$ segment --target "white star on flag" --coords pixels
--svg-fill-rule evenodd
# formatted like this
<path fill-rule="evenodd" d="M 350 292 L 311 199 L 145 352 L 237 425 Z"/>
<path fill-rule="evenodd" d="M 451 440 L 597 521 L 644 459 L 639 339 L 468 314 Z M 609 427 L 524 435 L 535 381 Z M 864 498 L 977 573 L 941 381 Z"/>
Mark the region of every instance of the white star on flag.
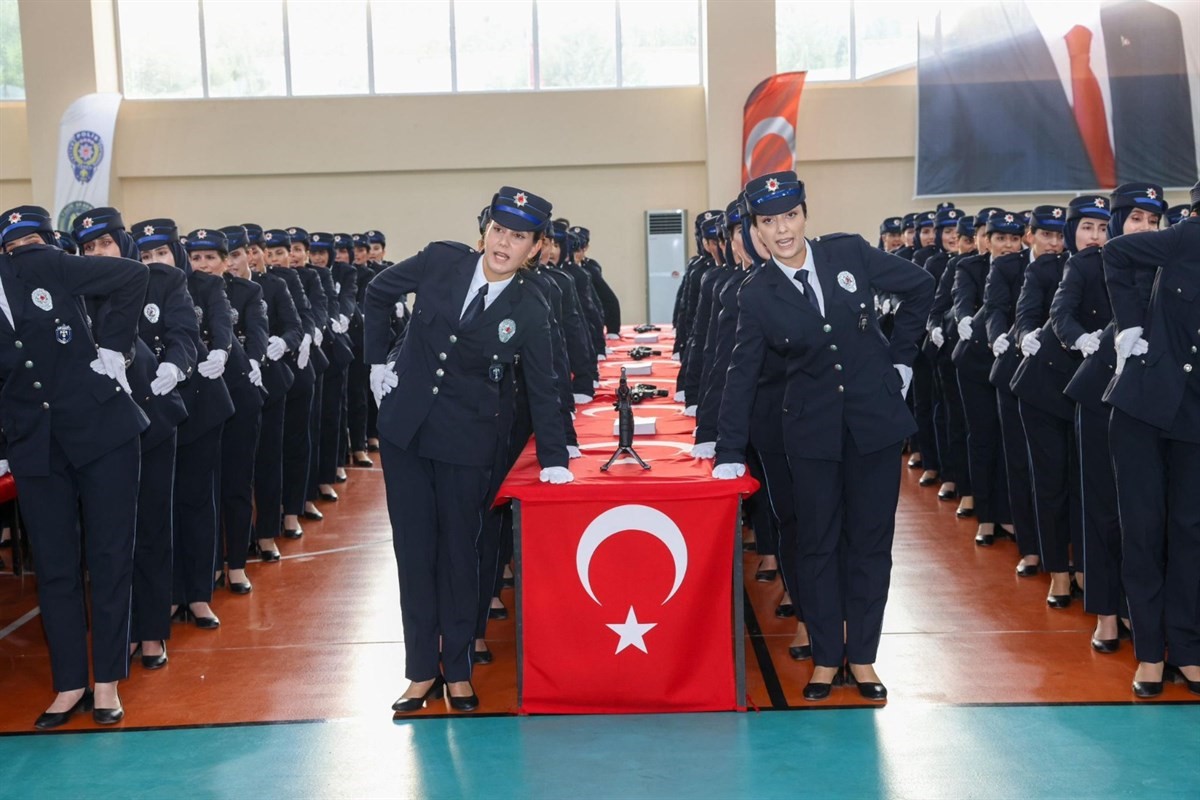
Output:
<path fill-rule="evenodd" d="M 608 627 L 620 636 L 615 653 L 618 654 L 630 646 L 635 647 L 645 653 L 649 654 L 644 641 L 644 635 L 658 625 L 654 623 L 639 623 L 634 610 L 631 605 L 625 622 L 620 624 L 607 624 Z"/>

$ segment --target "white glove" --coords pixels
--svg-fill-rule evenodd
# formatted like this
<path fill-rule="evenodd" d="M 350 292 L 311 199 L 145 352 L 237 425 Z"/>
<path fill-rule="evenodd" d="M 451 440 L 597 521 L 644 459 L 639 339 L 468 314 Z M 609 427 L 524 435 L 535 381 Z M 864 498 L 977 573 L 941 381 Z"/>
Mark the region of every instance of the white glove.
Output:
<path fill-rule="evenodd" d="M 1040 349 L 1041 345 L 1037 329 L 1026 334 L 1022 339 L 1020 345 L 1021 352 L 1027 357 L 1035 356 Z"/>
<path fill-rule="evenodd" d="M 172 392 L 184 376 L 181 370 L 173 364 L 168 362 L 163 362 L 158 367 L 156 372 L 157 376 L 151 383 L 152 392 L 158 396 L 163 396 Z"/>
<path fill-rule="evenodd" d="M 942 327 L 939 326 L 932 329 L 929 334 L 929 338 L 937 348 L 943 347 L 945 340 L 944 333 Z"/>
<path fill-rule="evenodd" d="M 1121 331 L 1116 335 L 1115 344 L 1117 359 L 1116 374 L 1121 374 L 1126 360 L 1131 356 L 1142 355 L 1148 351 L 1148 342 L 1142 338 L 1143 328 L 1139 326 L 1134 326 Z"/>
<path fill-rule="evenodd" d="M 606 340 L 620 340 L 621 338 L 619 334 L 611 333 L 606 334 Z"/>
<path fill-rule="evenodd" d="M 901 397 L 906 397 L 910 386 L 913 375 L 913 368 L 903 364 L 894 364 L 894 367 L 902 379 Z"/>
<path fill-rule="evenodd" d="M 573 398 L 576 406 L 583 405 L 592 402 L 593 398 L 594 397 L 586 395 L 580 394 L 573 394 Z"/>
<path fill-rule="evenodd" d="M 1011 344 L 1007 334 L 1001 334 L 993 344 L 992 348 L 993 354 L 997 357 L 1001 356 L 1006 352 L 1007 352 Z"/>
<path fill-rule="evenodd" d="M 271 336 L 268 340 L 268 344 L 266 354 L 271 361 L 277 361 L 286 353 L 287 347 L 286 343 L 281 337 L 275 336 Z"/>
<path fill-rule="evenodd" d="M 698 459 L 708 459 L 715 458 L 715 442 L 706 442 L 696 443 L 691 450 L 691 457 Z"/>
<path fill-rule="evenodd" d="M 200 363 L 198 367 L 198 372 L 205 377 L 211 379 L 219 378 L 223 374 L 228 357 L 228 352 L 219 349 L 210 351 L 205 361 Z"/>
<path fill-rule="evenodd" d="M 685 392 L 681 390 L 675 393 L 674 398 L 675 402 L 685 402 Z"/>
<path fill-rule="evenodd" d="M 318 328 L 314 330 L 313 339 L 313 344 L 319 347 L 323 344 L 323 335 L 322 330 Z"/>
<path fill-rule="evenodd" d="M 694 417 L 697 415 L 698 407 L 697 405 L 691 405 L 686 407 L 683 413 L 685 416 Z"/>
<path fill-rule="evenodd" d="M 313 343 L 313 339 L 311 335 L 305 334 L 300 344 L 297 359 L 297 366 L 301 369 L 305 369 L 309 363 L 310 355 L 310 350 Z"/>
<path fill-rule="evenodd" d="M 348 317 L 343 314 L 339 314 L 338 318 L 339 328 L 338 333 L 347 333 L 351 322 Z"/>
<path fill-rule="evenodd" d="M 879 307 L 879 314 L 882 316 L 886 316 L 892 311 L 891 304 L 891 299 L 885 298 L 880 302 Z"/>
<path fill-rule="evenodd" d="M 4 459 L 0 459 L 0 477 L 7 475 L 10 471 L 9 461 Z"/>
<path fill-rule="evenodd" d="M 250 359 L 249 362 L 251 367 L 248 376 L 251 383 L 257 387 L 262 387 L 263 383 L 262 378 L 261 367 L 258 361 L 254 359 Z"/>
<path fill-rule="evenodd" d="M 569 459 L 576 459 L 582 457 L 582 453 L 579 447 L 572 445 L 568 445 L 567 448 Z"/>
<path fill-rule="evenodd" d="M 329 322 L 329 326 L 330 330 L 334 333 L 343 333 L 345 332 L 341 325 L 340 318 L 331 318 Z"/>
<path fill-rule="evenodd" d="M 614 350 L 614 349 L 610 347 L 606 347 L 605 350 L 605 354 L 608 355 L 613 355 L 615 351 Z"/>
<path fill-rule="evenodd" d="M 1074 348 L 1083 354 L 1085 358 L 1097 352 L 1100 344 L 1100 339 L 1102 331 L 1094 331 L 1096 332 L 1087 333 L 1080 335 L 1074 343 Z"/>
<path fill-rule="evenodd" d="M 395 317 L 398 319 L 402 319 L 406 316 L 407 312 L 407 307 L 403 301 L 400 301 L 395 304 Z"/>
<path fill-rule="evenodd" d="M 101 347 L 97 349 L 97 359 L 90 363 L 91 368 L 99 374 L 105 375 L 116 381 L 128 394 L 131 390 L 126 375 L 125 359 L 121 353 Z"/>
<path fill-rule="evenodd" d="M 541 470 L 539 477 L 540 482 L 547 482 L 553 484 L 563 484 L 572 482 L 575 479 L 573 474 L 567 467 L 549 467 Z"/>
<path fill-rule="evenodd" d="M 967 316 L 958 322 L 958 332 L 961 339 L 966 340 L 970 340 L 972 337 L 973 330 L 972 326 L 973 316 Z"/>
<path fill-rule="evenodd" d="M 678 362 L 682 359 L 680 359 L 680 354 L 676 352 L 671 354 L 671 358 L 673 361 Z"/>
<path fill-rule="evenodd" d="M 725 480 L 735 479 L 741 477 L 745 474 L 746 468 L 745 464 L 741 463 L 723 463 L 715 466 L 712 471 L 712 477 L 716 479 Z"/>
<path fill-rule="evenodd" d="M 393 369 L 394 361 L 386 364 L 372 364 L 369 379 L 370 387 L 378 407 L 382 400 L 398 383 L 398 377 Z"/>
<path fill-rule="evenodd" d="M 597 381 L 593 381 L 593 388 L 595 389 L 599 389 L 600 387 L 600 383 L 597 379 Z"/>
<path fill-rule="evenodd" d="M 605 361 L 606 359 L 606 355 L 602 353 L 596 355 L 597 361 Z"/>

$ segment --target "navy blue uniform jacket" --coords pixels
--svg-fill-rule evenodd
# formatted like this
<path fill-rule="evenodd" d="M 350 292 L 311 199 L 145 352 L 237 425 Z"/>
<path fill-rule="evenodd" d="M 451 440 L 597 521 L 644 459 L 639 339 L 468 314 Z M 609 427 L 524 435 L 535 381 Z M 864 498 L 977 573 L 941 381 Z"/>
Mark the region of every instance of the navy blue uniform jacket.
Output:
<path fill-rule="evenodd" d="M 555 376 L 549 320 L 550 310 L 543 296 L 519 274 L 468 327 L 459 326 L 463 305 L 480 255 L 463 244 L 440 242 L 428 245 L 423 251 L 380 272 L 369 284 L 366 295 L 364 358 L 369 365 L 386 363 L 391 342 L 394 305 L 402 295 L 416 294 L 411 320 L 393 366 L 400 382 L 384 399 L 377 418 L 380 435 L 402 448 L 415 449 L 420 456 L 459 465 L 485 467 L 494 464 L 498 448 L 507 444 L 509 433 L 501 422 L 501 383 L 509 381 L 515 360 L 520 357 L 534 428 L 538 458 L 543 467 L 567 466 L 568 459 Z"/>
<path fill-rule="evenodd" d="M 782 416 L 784 447 L 788 457 L 841 461 L 847 431 L 859 452 L 867 455 L 897 443 L 918 429 L 901 393 L 902 380 L 894 364 L 912 365 L 934 293 L 933 277 L 916 265 L 872 247 L 858 235 L 832 234 L 808 241 L 826 304 L 823 318 L 774 263 L 753 273 L 743 284 L 739 295 L 739 321 L 720 413 L 716 463 L 744 463 L 755 391 L 769 350 L 779 351 L 787 362 Z M 881 332 L 872 299 L 877 292 L 894 293 L 901 301 L 890 342 Z"/>

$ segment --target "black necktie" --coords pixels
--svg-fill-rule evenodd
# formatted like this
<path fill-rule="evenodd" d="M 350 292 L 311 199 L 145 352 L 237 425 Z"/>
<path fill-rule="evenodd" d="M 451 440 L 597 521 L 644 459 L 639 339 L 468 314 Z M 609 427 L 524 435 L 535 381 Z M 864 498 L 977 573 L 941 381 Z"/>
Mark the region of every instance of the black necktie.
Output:
<path fill-rule="evenodd" d="M 480 287 L 477 294 L 468 305 L 463 314 L 460 320 L 460 325 L 465 326 L 470 324 L 482 314 L 488 289 L 488 284 L 486 283 Z"/>
<path fill-rule="evenodd" d="M 794 278 L 801 286 L 804 295 L 808 300 L 814 310 L 820 315 L 822 314 L 819 302 L 811 286 L 808 281 L 807 274 L 808 270 L 800 269 L 795 273 Z"/>

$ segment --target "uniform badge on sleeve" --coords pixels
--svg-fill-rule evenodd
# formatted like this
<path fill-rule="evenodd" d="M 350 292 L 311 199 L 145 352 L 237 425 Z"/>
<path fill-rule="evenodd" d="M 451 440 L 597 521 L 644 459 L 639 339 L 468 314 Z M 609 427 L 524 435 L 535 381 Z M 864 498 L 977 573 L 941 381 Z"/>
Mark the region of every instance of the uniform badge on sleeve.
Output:
<path fill-rule="evenodd" d="M 67 324 L 61 324 L 55 328 L 55 337 L 57 342 L 64 345 L 69 343 L 73 337 L 73 332 L 71 326 Z"/>
<path fill-rule="evenodd" d="M 35 306 L 44 311 L 50 312 L 53 308 L 53 302 L 50 293 L 43 288 L 36 288 L 31 295 L 31 299 Z"/>
<path fill-rule="evenodd" d="M 516 330 L 516 323 L 511 319 L 504 319 L 499 323 L 498 330 L 499 342 L 504 343 L 509 342 L 515 334 Z"/>
<path fill-rule="evenodd" d="M 151 324 L 155 324 L 159 321 L 161 314 L 159 306 L 154 303 L 149 303 L 144 308 L 143 312 L 145 317 Z"/>
<path fill-rule="evenodd" d="M 837 279 L 838 285 L 845 290 L 852 293 L 857 291 L 857 285 L 854 275 L 848 271 L 843 271 L 838 274 Z"/>

